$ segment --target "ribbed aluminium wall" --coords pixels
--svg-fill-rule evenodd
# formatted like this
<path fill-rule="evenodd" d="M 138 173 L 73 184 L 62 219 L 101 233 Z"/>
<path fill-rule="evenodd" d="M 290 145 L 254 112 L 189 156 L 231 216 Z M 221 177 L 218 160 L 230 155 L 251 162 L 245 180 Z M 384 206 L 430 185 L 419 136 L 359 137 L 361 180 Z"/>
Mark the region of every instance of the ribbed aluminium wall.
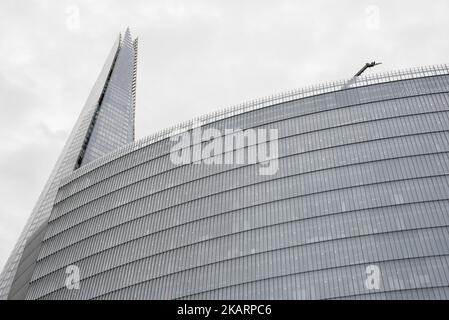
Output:
<path fill-rule="evenodd" d="M 203 126 L 221 130 L 235 128 L 279 129 L 279 171 L 274 175 L 259 175 L 259 165 L 217 165 L 195 164 L 176 166 L 170 160 L 169 153 L 175 142 L 165 139 L 141 147 L 93 167 L 74 179 L 66 179 L 59 190 L 27 297 L 31 299 L 266 299 L 377 298 L 449 298 L 449 75 L 439 75 L 345 89 L 269 106 L 223 119 Z M 65 286 L 66 268 L 75 264 L 81 272 L 80 290 L 68 290 Z M 380 289 L 369 290 L 365 285 L 368 265 L 377 265 L 380 271 Z"/>

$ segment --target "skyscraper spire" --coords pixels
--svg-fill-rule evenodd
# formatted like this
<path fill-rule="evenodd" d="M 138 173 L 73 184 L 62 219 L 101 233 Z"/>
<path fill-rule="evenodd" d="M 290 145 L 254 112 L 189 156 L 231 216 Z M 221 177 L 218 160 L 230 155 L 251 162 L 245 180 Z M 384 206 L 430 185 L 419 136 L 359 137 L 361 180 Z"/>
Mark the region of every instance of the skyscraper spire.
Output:
<path fill-rule="evenodd" d="M 80 167 L 134 140 L 134 124 L 135 90 L 137 55 L 137 39 L 133 42 L 129 28 L 127 28 L 123 38 L 119 35 L 88 98 L 82 111 L 56 164 L 17 243 L 0 276 L 0 299 L 19 299 L 24 298 L 28 287 L 47 227 L 47 223 L 52 211 L 59 184 L 62 178 Z"/>
<path fill-rule="evenodd" d="M 129 28 L 127 28 L 120 44 L 112 71 L 105 85 L 105 90 L 104 95 L 99 103 L 98 109 L 95 115 L 93 128 L 80 165 L 84 165 L 122 146 L 134 141 L 134 131 L 135 85 L 137 58 L 137 47 L 134 46 Z M 117 130 L 117 128 L 122 128 L 122 130 Z"/>

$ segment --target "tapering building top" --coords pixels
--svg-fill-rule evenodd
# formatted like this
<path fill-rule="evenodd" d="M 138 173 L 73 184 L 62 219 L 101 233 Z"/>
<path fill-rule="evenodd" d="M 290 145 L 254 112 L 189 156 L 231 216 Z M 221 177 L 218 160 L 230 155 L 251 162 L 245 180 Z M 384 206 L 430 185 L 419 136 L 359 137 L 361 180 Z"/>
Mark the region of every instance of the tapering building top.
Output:
<path fill-rule="evenodd" d="M 116 149 L 134 141 L 134 121 L 136 94 L 137 38 L 132 40 L 131 34 L 128 27 L 123 37 L 119 35 L 110 53 L 62 152 L 20 237 L 0 276 L 0 299 L 23 299 L 34 270 L 34 266 L 41 247 L 41 242 L 47 229 L 47 223 L 52 211 L 59 184 L 62 178 L 85 164 L 97 159 Z"/>
<path fill-rule="evenodd" d="M 128 27 L 120 43 L 114 61 L 103 90 L 98 102 L 98 108 L 92 122 L 92 132 L 86 136 L 86 143 L 79 160 L 79 165 L 83 165 L 99 158 L 122 146 L 134 141 L 135 101 L 136 76 L 137 60 L 137 38 L 133 41 Z"/>

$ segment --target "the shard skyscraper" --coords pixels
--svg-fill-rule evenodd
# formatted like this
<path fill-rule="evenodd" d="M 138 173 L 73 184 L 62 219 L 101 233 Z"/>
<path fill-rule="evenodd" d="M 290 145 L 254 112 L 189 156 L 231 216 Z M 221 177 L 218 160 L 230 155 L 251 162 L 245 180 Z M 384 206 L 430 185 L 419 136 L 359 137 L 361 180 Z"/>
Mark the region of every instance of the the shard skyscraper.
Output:
<path fill-rule="evenodd" d="M 137 38 L 133 40 L 128 28 L 123 36 L 119 35 L 89 96 L 86 103 L 44 188 L 0 276 L 0 299 L 21 299 L 25 297 L 47 227 L 47 223 L 53 207 L 60 182 L 62 177 L 84 165 L 118 148 L 134 141 L 134 121 L 137 56 Z"/>

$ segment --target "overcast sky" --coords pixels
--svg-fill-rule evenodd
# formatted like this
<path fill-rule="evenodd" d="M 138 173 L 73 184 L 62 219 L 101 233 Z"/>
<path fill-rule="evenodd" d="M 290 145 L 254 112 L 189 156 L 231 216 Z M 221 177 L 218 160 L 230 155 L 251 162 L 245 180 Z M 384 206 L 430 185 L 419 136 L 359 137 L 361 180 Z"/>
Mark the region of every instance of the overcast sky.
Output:
<path fill-rule="evenodd" d="M 383 63 L 375 72 L 449 62 L 449 0 L 415 1 L 273 1 L 205 1 L 130 1 L 0 0 L 0 268 L 2 268 L 32 209 L 117 35 L 128 26 L 139 41 L 136 125 L 137 138 L 202 114 L 258 97 L 322 82 L 350 77 L 366 62 L 375 60 Z"/>

